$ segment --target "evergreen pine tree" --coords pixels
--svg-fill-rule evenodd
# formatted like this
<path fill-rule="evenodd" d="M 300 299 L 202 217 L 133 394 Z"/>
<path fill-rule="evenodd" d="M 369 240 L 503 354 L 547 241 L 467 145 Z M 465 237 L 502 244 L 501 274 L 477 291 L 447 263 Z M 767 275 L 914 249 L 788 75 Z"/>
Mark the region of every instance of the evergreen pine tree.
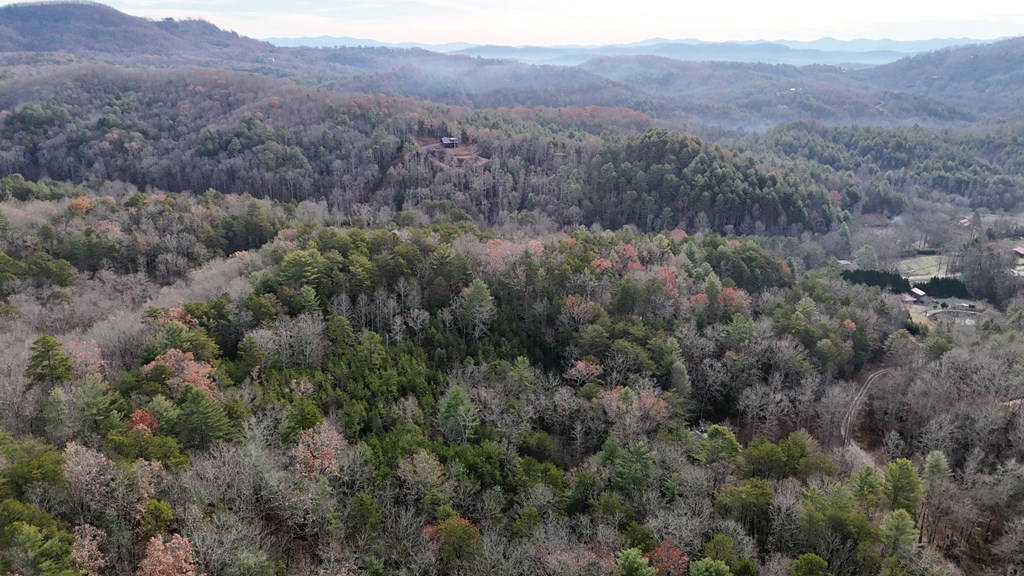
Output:
<path fill-rule="evenodd" d="M 70 357 L 64 353 L 61 342 L 49 335 L 42 335 L 35 339 L 30 347 L 31 356 L 24 374 L 28 382 L 28 389 L 37 386 L 42 386 L 49 389 L 60 383 L 71 379 L 73 367 Z"/>
<path fill-rule="evenodd" d="M 182 392 L 179 400 L 181 413 L 177 423 L 178 440 L 184 445 L 191 448 L 203 448 L 207 447 L 217 440 L 228 440 L 235 436 L 235 429 L 223 407 L 204 393 L 192 387 L 186 387 Z"/>

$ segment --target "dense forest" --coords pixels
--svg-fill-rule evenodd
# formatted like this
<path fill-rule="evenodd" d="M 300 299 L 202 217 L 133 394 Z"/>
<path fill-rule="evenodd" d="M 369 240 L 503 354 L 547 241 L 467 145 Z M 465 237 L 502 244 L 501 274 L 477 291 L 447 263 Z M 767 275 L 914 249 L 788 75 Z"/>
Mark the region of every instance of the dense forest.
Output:
<path fill-rule="evenodd" d="M 209 191 L 201 196 L 136 192 L 131 185 L 105 185 L 95 190 L 55 183 L 28 184 L 34 195 L 3 203 L 3 369 L 2 567 L 17 573 L 151 573 L 161 563 L 213 574 L 340 573 L 605 574 L 649 563 L 663 573 L 782 574 L 801 569 L 835 574 L 946 572 L 954 562 L 1012 566 L 1018 559 L 1024 420 L 1007 402 L 1024 396 L 1016 332 L 1021 308 L 987 316 L 982 330 L 920 331 L 892 295 L 848 283 L 828 267 L 796 275 L 779 254 L 792 249 L 767 239 L 629 231 L 496 235 L 476 228 L 452 205 L 428 218 L 401 211 L 382 229 L 340 228 L 324 203 L 283 204 Z M 859 389 L 858 372 L 882 365 L 892 371 L 868 393 L 859 435 L 885 455 L 881 461 L 849 448 L 840 423 Z M 953 490 L 968 500 L 951 508 Z"/>
<path fill-rule="evenodd" d="M 89 2 L 0 7 L 0 430 L 0 575 L 27 576 L 611 575 L 622 576 L 940 576 L 1017 574 L 1024 566 L 1024 285 L 1018 265 L 1024 239 L 1024 152 L 1016 106 L 1019 40 L 945 50 L 853 73 L 839 67 L 690 62 L 652 56 L 609 57 L 566 68 L 389 48 L 281 49 L 196 21 L 144 21 Z M 938 83 L 938 69 L 970 68 L 973 97 L 953 93 L 963 82 Z"/>
<path fill-rule="evenodd" d="M 717 231 L 744 226 L 798 231 L 829 229 L 838 217 L 825 189 L 787 167 L 770 170 L 694 138 L 682 139 L 664 130 L 609 140 L 574 127 L 574 111 L 563 110 L 551 119 L 568 127 L 542 126 L 511 111 L 483 112 L 437 106 L 425 108 L 411 100 L 371 95 L 339 96 L 285 81 L 216 72 L 176 71 L 72 66 L 8 83 L 0 104 L 7 109 L 1 131 L 0 173 L 78 182 L 114 180 L 172 191 L 216 189 L 227 193 L 249 193 L 281 200 L 328 199 L 334 207 L 400 210 L 426 202 L 448 201 L 487 223 L 505 222 L 513 213 L 539 211 L 563 225 L 596 222 L 613 228 L 629 223 L 649 231 L 706 222 Z M 462 135 L 468 156 L 451 157 L 439 149 L 438 138 L 449 134 Z M 634 190 L 636 206 L 623 213 L 617 208 L 620 185 Z M 61 86 L 62 100 L 40 102 L 35 98 L 42 86 Z M 579 111 L 588 125 L 603 127 L 601 112 L 592 109 Z"/>
<path fill-rule="evenodd" d="M 813 121 L 795 124 L 784 124 L 753 137 L 752 147 L 769 151 L 788 158 L 802 158 L 827 168 L 829 172 L 845 176 L 849 182 L 866 181 L 872 184 L 865 192 L 871 196 L 865 206 L 865 210 L 898 213 L 906 198 L 923 197 L 946 203 L 966 205 L 972 208 L 1014 211 L 1020 207 L 1024 185 L 1022 174 L 1024 156 L 1024 126 L 1009 125 L 993 132 L 936 130 L 917 127 L 906 129 L 851 127 L 829 127 Z"/>

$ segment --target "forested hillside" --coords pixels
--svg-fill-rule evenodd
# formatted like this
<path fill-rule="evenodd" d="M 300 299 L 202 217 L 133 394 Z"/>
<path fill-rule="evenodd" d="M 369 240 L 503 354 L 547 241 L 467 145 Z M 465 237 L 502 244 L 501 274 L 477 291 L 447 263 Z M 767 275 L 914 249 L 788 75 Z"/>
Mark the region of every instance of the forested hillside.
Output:
<path fill-rule="evenodd" d="M 591 209 L 584 214 L 592 221 L 606 222 L 614 227 L 632 223 L 647 229 L 667 228 L 674 225 L 682 215 L 686 227 L 740 230 L 745 233 L 787 231 L 791 222 L 809 230 L 828 231 L 836 219 L 836 208 L 824 188 L 801 176 L 758 169 L 752 156 L 740 163 L 729 151 L 707 145 L 695 138 L 661 131 L 650 131 L 641 136 L 613 140 L 605 144 L 590 163 L 589 180 L 595 190 Z"/>
<path fill-rule="evenodd" d="M 193 65 L 248 72 L 271 77 L 285 77 L 323 88 L 426 99 L 444 104 L 485 108 L 505 106 L 626 107 L 678 124 L 684 122 L 740 129 L 762 129 L 774 123 L 811 119 L 832 123 L 959 126 L 976 119 L 1003 119 L 1015 116 L 1019 108 L 1022 65 L 1018 39 L 977 46 L 955 47 L 864 70 L 822 65 L 797 66 L 730 62 L 687 62 L 653 44 L 649 52 L 596 58 L 577 66 L 531 65 L 516 61 L 437 53 L 419 49 L 355 47 L 323 48 L 283 48 L 245 38 L 200 21 L 148 20 L 126 15 L 98 3 L 56 3 L 15 4 L 0 9 L 0 54 L 57 54 L 92 64 L 96 60 L 132 65 L 174 66 Z"/>
<path fill-rule="evenodd" d="M 1024 38 L 1014 38 L 991 44 L 946 49 L 922 54 L 886 65 L 860 71 L 855 74 L 876 85 L 912 94 L 929 96 L 954 106 L 962 106 L 987 116 L 1011 110 L 1021 102 L 1024 77 L 1020 63 L 1024 60 Z"/>
<path fill-rule="evenodd" d="M 755 63 L 688 62 L 653 56 L 597 58 L 580 66 L 586 70 L 644 92 L 672 97 L 679 103 L 678 118 L 699 124 L 708 123 L 751 129 L 762 129 L 775 123 L 810 118 L 829 123 L 900 124 L 918 122 L 929 124 L 955 124 L 974 119 L 969 107 L 956 107 L 937 101 L 930 95 L 908 94 L 853 80 L 847 70 L 837 66 L 813 66 L 801 67 Z"/>
<path fill-rule="evenodd" d="M 826 167 L 836 173 L 848 175 L 848 181 L 867 180 L 874 182 L 865 192 L 871 196 L 864 206 L 865 210 L 898 213 L 906 198 L 925 197 L 954 204 L 966 204 L 973 208 L 1014 211 L 1020 208 L 1024 186 L 1024 128 L 1019 124 L 1010 124 L 990 133 L 968 130 L 958 132 L 940 131 L 916 127 L 909 129 L 894 129 L 855 127 L 828 127 L 818 123 L 807 122 L 798 124 L 783 124 L 752 138 L 752 146 L 789 158 L 802 158 Z"/>
<path fill-rule="evenodd" d="M 32 199 L 3 202 L 3 372 L 0 483 L 0 568 L 21 573 L 151 574 L 170 561 L 178 573 L 615 574 L 650 564 L 661 574 L 783 574 L 804 569 L 851 575 L 891 571 L 949 571 L 949 561 L 1013 566 L 1020 529 L 1024 421 L 1001 403 L 1024 396 L 1018 341 L 1009 338 L 1019 315 L 987 317 L 984 331 L 911 336 L 902 306 L 876 289 L 846 284 L 832 268 L 796 275 L 772 250 L 797 254 L 797 247 L 764 240 L 619 231 L 499 237 L 442 214 L 425 226 L 410 227 L 403 212 L 384 230 L 335 228 L 324 204 L 286 205 L 212 192 L 196 197 L 105 186 L 95 191 L 56 183 L 33 186 Z M 864 425 L 865 438 L 884 438 L 882 463 L 843 450 L 841 422 L 860 383 L 852 380 L 861 368 L 889 361 L 897 369 L 871 391 Z M 958 382 L 937 394 L 937 382 Z"/>
<path fill-rule="evenodd" d="M 338 95 L 282 80 L 195 70 L 133 70 L 110 66 L 67 66 L 4 81 L 0 105 L 6 109 L 0 134 L 0 173 L 79 182 L 113 180 L 174 191 L 214 189 L 286 200 L 326 199 L 345 212 L 388 210 L 395 212 L 427 202 L 450 201 L 484 223 L 505 222 L 512 213 L 537 211 L 561 224 L 598 223 L 614 228 L 630 222 L 648 231 L 707 222 L 715 231 L 743 226 L 785 231 L 828 230 L 835 221 L 834 208 L 822 187 L 784 167 L 770 174 L 750 158 L 740 158 L 709 144 L 659 131 L 625 141 L 597 137 L 572 127 L 577 113 L 591 130 L 622 123 L 618 109 L 560 109 L 552 119 L 541 110 L 531 118 L 569 125 L 543 127 L 512 112 L 480 113 L 376 95 Z M 446 155 L 437 140 L 444 135 L 463 135 L 465 156 Z M 58 101 L 38 97 L 44 87 L 58 87 L 63 97 Z M 765 213 L 750 212 L 757 203 Z"/>
<path fill-rule="evenodd" d="M 210 23 L 194 20 L 176 21 L 172 20 L 152 21 L 128 15 L 102 4 L 86 2 L 38 2 L 0 6 L 0 52 L 63 52 L 81 54 L 106 55 L 121 58 L 161 58 L 209 63 L 227 60 L 259 62 L 275 50 L 271 45 L 221 30 Z"/>
<path fill-rule="evenodd" d="M 1024 152 L 1016 83 L 1019 40 L 946 50 L 870 70 L 683 61 L 640 55 L 594 59 L 581 66 L 547 66 L 392 48 L 280 49 L 197 21 L 145 21 L 90 2 L 0 7 L 0 574 L 7 576 L 955 576 L 1014 575 L 1024 568 Z"/>

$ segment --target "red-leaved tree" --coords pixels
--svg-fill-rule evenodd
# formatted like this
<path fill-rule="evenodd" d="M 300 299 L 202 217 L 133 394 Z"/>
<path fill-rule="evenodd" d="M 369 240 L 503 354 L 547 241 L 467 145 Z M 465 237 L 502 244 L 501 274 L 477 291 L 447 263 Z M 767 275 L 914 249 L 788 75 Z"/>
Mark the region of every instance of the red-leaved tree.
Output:
<path fill-rule="evenodd" d="M 298 470 L 303 476 L 310 477 L 333 474 L 337 472 L 342 452 L 348 445 L 347 441 L 332 424 L 322 422 L 316 427 L 302 431 L 297 444 L 291 451 Z"/>
<path fill-rule="evenodd" d="M 197 576 L 196 567 L 192 545 L 187 538 L 174 534 L 166 543 L 161 536 L 153 536 L 147 544 L 143 558 L 139 564 L 135 576 Z"/>
<path fill-rule="evenodd" d="M 145 375 L 158 366 L 162 366 L 168 369 L 172 375 L 166 382 L 174 391 L 180 391 L 189 386 L 193 387 L 210 395 L 217 389 L 210 377 L 213 371 L 213 367 L 204 362 L 196 360 L 192 352 L 183 352 L 175 348 L 171 348 L 143 367 L 141 373 Z"/>
<path fill-rule="evenodd" d="M 628 387 L 619 386 L 613 389 L 603 392 L 601 396 L 601 403 L 612 424 L 612 432 L 624 439 L 635 439 L 655 431 L 668 415 L 671 409 L 670 405 L 659 397 L 657 392 L 651 388 L 645 388 L 638 392 Z"/>
<path fill-rule="evenodd" d="M 682 576 L 687 573 L 690 560 L 686 554 L 678 547 L 667 540 L 662 540 L 659 545 L 650 552 L 645 555 L 649 560 L 651 567 L 656 568 L 658 576 Z"/>
<path fill-rule="evenodd" d="M 563 375 L 566 379 L 577 385 L 581 385 L 599 376 L 604 372 L 604 368 L 600 363 L 584 359 L 576 361 Z"/>
<path fill-rule="evenodd" d="M 146 434 L 152 433 L 159 425 L 155 418 L 147 411 L 143 409 L 137 409 L 131 414 L 128 429 L 134 431 L 140 431 Z"/>
<path fill-rule="evenodd" d="M 749 311 L 751 304 L 751 300 L 749 295 L 745 290 L 727 287 L 722 289 L 719 298 L 720 303 L 725 307 L 735 313 L 745 313 Z"/>

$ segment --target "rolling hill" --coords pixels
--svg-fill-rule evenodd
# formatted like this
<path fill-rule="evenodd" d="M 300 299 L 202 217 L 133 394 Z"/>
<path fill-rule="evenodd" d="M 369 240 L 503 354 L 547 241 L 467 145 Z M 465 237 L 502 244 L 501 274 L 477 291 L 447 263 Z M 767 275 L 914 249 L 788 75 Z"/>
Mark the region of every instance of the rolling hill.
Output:
<path fill-rule="evenodd" d="M 1019 113 L 1024 97 L 1024 37 L 1010 39 L 990 44 L 983 44 L 939 50 L 903 59 L 887 65 L 856 72 L 855 76 L 885 89 L 929 97 L 951 105 L 973 110 L 982 115 L 991 116 Z"/>
<path fill-rule="evenodd" d="M 174 21 L 170 19 L 154 21 L 128 15 L 102 4 L 89 2 L 63 3 L 34 3 L 16 4 L 0 7 L 0 52 L 61 52 L 129 57 L 155 56 L 208 61 L 212 59 L 233 59 L 243 55 L 253 56 L 266 54 L 275 50 L 270 44 L 240 36 L 236 33 L 224 31 L 207 22 L 195 20 Z"/>
<path fill-rule="evenodd" d="M 14 4 L 0 9 L 0 55 L 14 74 L 34 74 L 40 63 L 25 59 L 24 54 L 60 54 L 82 62 L 97 60 L 127 65 L 173 66 L 194 65 L 286 78 L 326 89 L 404 96 L 447 104 L 485 108 L 522 106 L 575 107 L 597 106 L 634 109 L 670 125 L 698 124 L 735 129 L 762 129 L 780 122 L 810 119 L 836 124 L 863 123 L 877 125 L 951 125 L 1016 116 L 1024 83 L 1024 39 L 1009 40 L 985 45 L 947 48 L 863 70 L 821 65 L 801 66 L 765 63 L 803 53 L 870 53 L 870 44 L 838 42 L 819 44 L 744 43 L 718 44 L 652 40 L 616 48 L 622 54 L 592 57 L 592 51 L 606 48 L 532 48 L 476 47 L 447 55 L 418 48 L 364 47 L 311 48 L 281 47 L 246 38 L 201 21 L 150 20 L 134 17 L 97 3 Z M 520 60 L 531 58 L 562 58 L 571 51 L 573 63 L 587 57 L 580 65 L 530 65 Z M 762 63 L 725 62 L 724 60 L 757 59 Z"/>
<path fill-rule="evenodd" d="M 649 55 L 662 56 L 680 60 L 704 62 L 755 62 L 796 65 L 825 64 L 866 66 L 892 62 L 906 56 L 905 52 L 890 50 L 856 51 L 796 48 L 775 42 L 742 43 L 738 42 L 707 43 L 702 42 L 663 42 L 615 46 L 581 47 L 542 47 L 476 46 L 459 50 L 453 53 L 492 58 L 503 58 L 542 64 L 576 65 L 596 57 Z"/>
<path fill-rule="evenodd" d="M 429 44 L 411 42 L 391 43 L 362 38 L 319 36 L 295 38 L 266 38 L 269 43 L 283 47 L 315 47 L 320 48 L 363 47 L 417 48 L 444 53 L 455 53 L 482 57 L 510 59 L 536 64 L 576 65 L 598 57 L 638 55 L 658 55 L 686 60 L 778 63 L 794 65 L 827 64 L 861 67 L 888 63 L 917 53 L 965 44 L 978 44 L 978 40 L 959 38 L 936 39 L 917 41 L 871 40 L 867 39 L 845 40 L 826 38 L 808 42 L 800 41 L 706 42 L 694 39 L 671 40 L 663 38 L 654 38 L 626 44 L 589 46 L 571 45 L 537 46 L 476 45 L 463 43 Z"/>

